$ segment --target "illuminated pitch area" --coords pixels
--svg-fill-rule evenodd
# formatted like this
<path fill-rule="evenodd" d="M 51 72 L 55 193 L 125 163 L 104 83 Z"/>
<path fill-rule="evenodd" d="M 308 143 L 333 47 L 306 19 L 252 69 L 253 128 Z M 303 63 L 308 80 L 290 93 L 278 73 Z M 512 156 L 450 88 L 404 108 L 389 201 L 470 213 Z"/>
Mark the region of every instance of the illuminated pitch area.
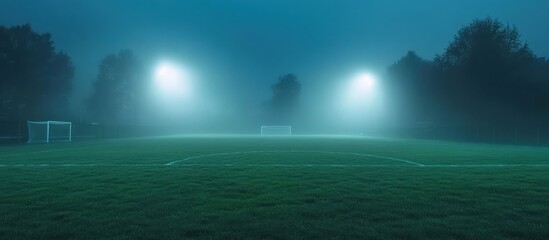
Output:
<path fill-rule="evenodd" d="M 4 239 L 83 239 L 91 237 L 99 239 L 154 239 L 189 238 L 244 239 L 331 238 L 358 239 L 383 237 L 395 239 L 413 236 L 418 239 L 452 237 L 458 239 L 484 239 L 487 235 L 497 239 L 511 238 L 542 239 L 549 234 L 549 192 L 546 185 L 549 172 L 549 149 L 430 141 L 383 139 L 339 136 L 297 136 L 290 138 L 255 136 L 211 136 L 162 137 L 79 142 L 64 144 L 3 146 L 0 150 L 0 193 L 0 232 Z"/>

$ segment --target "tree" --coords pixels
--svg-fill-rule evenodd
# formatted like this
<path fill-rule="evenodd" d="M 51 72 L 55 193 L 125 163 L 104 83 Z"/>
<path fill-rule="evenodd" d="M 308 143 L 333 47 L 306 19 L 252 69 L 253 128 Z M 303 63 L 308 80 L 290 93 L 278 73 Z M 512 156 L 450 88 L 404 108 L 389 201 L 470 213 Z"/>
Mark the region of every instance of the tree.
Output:
<path fill-rule="evenodd" d="M 511 27 L 491 18 L 487 18 L 479 20 L 474 20 L 471 24 L 460 29 L 452 42 L 448 46 L 443 54 L 436 57 L 435 61 L 442 74 L 440 81 L 444 86 L 444 93 L 450 101 L 449 107 L 453 109 L 456 120 L 469 124 L 491 124 L 498 123 L 507 124 L 519 122 L 525 108 L 529 108 L 530 101 L 528 95 L 532 87 L 528 70 L 535 59 L 534 55 L 526 44 L 520 41 L 520 35 L 515 27 Z"/>
<path fill-rule="evenodd" d="M 109 55 L 105 57 L 100 65 L 97 77 L 93 84 L 93 92 L 87 103 L 92 119 L 105 123 L 136 123 L 139 114 L 138 112 L 142 104 L 144 98 L 144 72 L 139 61 L 132 51 L 127 50 L 123 50 L 116 54 Z"/>
<path fill-rule="evenodd" d="M 530 71 L 533 81 L 533 86 L 529 96 L 531 97 L 530 99 L 531 107 L 533 109 L 535 120 L 533 123 L 537 125 L 546 125 L 549 121 L 549 60 L 545 58 L 541 57 L 537 58 Z"/>
<path fill-rule="evenodd" d="M 273 95 L 270 100 L 267 104 L 267 108 L 270 114 L 270 119 L 276 122 L 276 124 L 290 124 L 295 116 L 298 107 L 301 88 L 301 84 L 297 81 L 297 77 L 293 74 L 287 74 L 279 77 L 279 79 L 277 83 L 271 87 Z"/>
<path fill-rule="evenodd" d="M 56 51 L 50 33 L 40 34 L 33 32 L 30 25 L 23 25 L 7 28 L 0 25 L 0 119 L 6 120 L 53 119 L 62 119 L 68 116 L 68 97 L 70 93 L 74 69 L 69 56 L 65 53 Z"/>
<path fill-rule="evenodd" d="M 433 122 L 437 120 L 437 113 L 440 111 L 439 100 L 441 96 L 438 95 L 440 87 L 435 76 L 436 71 L 433 62 L 420 58 L 414 51 L 410 51 L 403 57 L 388 68 L 387 83 L 389 90 L 392 94 L 392 108 L 394 119 L 400 119 L 405 124 L 415 124 L 421 122 Z"/>

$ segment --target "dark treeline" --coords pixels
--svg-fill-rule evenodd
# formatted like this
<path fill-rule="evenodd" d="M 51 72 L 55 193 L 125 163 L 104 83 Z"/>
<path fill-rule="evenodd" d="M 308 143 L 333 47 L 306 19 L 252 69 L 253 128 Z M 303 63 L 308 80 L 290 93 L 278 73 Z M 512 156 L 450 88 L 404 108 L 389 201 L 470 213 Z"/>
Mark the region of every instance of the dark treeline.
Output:
<path fill-rule="evenodd" d="M 295 122 L 296 115 L 299 109 L 299 101 L 301 90 L 301 83 L 297 80 L 297 76 L 293 74 L 286 74 L 281 76 L 280 76 L 277 83 L 271 86 L 272 96 L 268 101 L 264 103 L 265 113 L 263 121 L 264 124 L 273 125 L 293 125 Z"/>
<path fill-rule="evenodd" d="M 65 53 L 56 51 L 50 34 L 38 34 L 32 31 L 30 24 L 8 28 L 0 26 L 0 121 L 19 121 L 33 119 L 64 119 L 69 116 L 68 103 L 74 69 L 69 56 Z"/>
<path fill-rule="evenodd" d="M 536 55 L 521 38 L 517 29 L 492 18 L 476 20 L 459 30 L 444 52 L 431 59 L 423 59 L 412 51 L 390 66 L 385 77 L 387 108 L 391 110 L 390 121 L 395 128 L 408 129 L 420 127 L 446 129 L 476 129 L 475 135 L 480 136 L 481 129 L 489 129 L 494 136 L 496 130 L 519 128 L 547 128 L 549 124 L 549 60 Z M 29 25 L 6 27 L 0 26 L 0 122 L 34 120 L 67 120 L 82 119 L 70 113 L 68 104 L 74 69 L 69 56 L 65 53 L 57 51 L 50 35 L 34 33 Z M 144 67 L 133 52 L 125 50 L 107 56 L 102 60 L 92 87 L 92 93 L 82 105 L 88 114 L 84 117 L 87 121 L 108 124 L 139 124 L 140 118 L 146 114 L 147 81 Z M 291 125 L 300 109 L 299 100 L 302 87 L 294 74 L 285 74 L 272 87 L 273 96 L 265 104 L 264 124 Z"/>
<path fill-rule="evenodd" d="M 392 103 L 391 108 L 394 113 L 393 118 L 398 120 L 397 125 L 410 127 L 430 125 L 444 127 L 455 127 L 463 129 L 490 129 L 491 132 L 517 128 L 522 129 L 526 126 L 535 127 L 548 126 L 549 120 L 549 60 L 536 56 L 525 43 L 521 41 L 519 32 L 515 27 L 503 24 L 495 19 L 487 18 L 474 21 L 460 30 L 445 51 L 431 60 L 422 59 L 412 51 L 388 68 L 387 82 Z"/>
<path fill-rule="evenodd" d="M 87 99 L 85 104 L 89 114 L 89 119 L 96 122 L 111 124 L 119 124 L 123 123 L 136 125 L 138 123 L 143 111 L 146 99 L 146 78 L 144 78 L 146 72 L 139 60 L 132 51 L 127 50 L 123 50 L 116 54 L 108 55 L 102 61 L 99 67 L 98 74 L 93 83 L 92 95 Z"/>

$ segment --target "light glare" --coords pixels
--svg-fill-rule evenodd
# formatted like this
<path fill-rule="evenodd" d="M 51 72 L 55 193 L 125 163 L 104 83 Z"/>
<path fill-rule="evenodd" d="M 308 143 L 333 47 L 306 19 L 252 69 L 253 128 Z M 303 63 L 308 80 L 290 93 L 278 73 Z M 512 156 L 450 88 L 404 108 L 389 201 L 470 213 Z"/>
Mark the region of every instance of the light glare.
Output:
<path fill-rule="evenodd" d="M 356 105 L 361 105 L 368 101 L 372 96 L 374 88 L 374 84 L 375 80 L 374 76 L 370 73 L 361 73 L 352 79 L 348 89 L 347 94 L 349 104 Z"/>
<path fill-rule="evenodd" d="M 373 87 L 374 83 L 374 78 L 372 74 L 367 73 L 363 73 L 359 75 L 355 81 L 355 87 L 356 87 L 362 91 L 367 91 L 371 89 Z"/>
<path fill-rule="evenodd" d="M 154 79 L 156 87 L 161 95 L 172 97 L 181 97 L 185 95 L 188 91 L 188 77 L 184 71 L 180 68 L 174 64 L 165 62 L 159 65 L 156 69 Z"/>
<path fill-rule="evenodd" d="M 338 104 L 339 113 L 338 117 L 348 126 L 371 126 L 382 115 L 381 94 L 380 96 L 381 87 L 375 75 L 369 72 L 361 72 L 354 75 L 344 81 L 339 95 Z"/>

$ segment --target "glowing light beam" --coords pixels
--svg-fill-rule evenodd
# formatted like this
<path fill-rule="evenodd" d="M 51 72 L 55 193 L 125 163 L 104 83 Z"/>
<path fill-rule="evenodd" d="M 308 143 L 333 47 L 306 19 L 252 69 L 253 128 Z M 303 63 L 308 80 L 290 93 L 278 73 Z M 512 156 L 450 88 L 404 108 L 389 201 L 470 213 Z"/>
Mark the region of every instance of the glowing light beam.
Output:
<path fill-rule="evenodd" d="M 155 71 L 154 76 L 154 82 L 156 87 L 160 94 L 169 97 L 182 97 L 188 94 L 189 92 L 188 74 L 183 69 L 172 63 L 164 62 L 159 64 Z"/>
<path fill-rule="evenodd" d="M 360 105 L 369 100 L 374 95 L 375 79 L 374 75 L 370 73 L 363 72 L 355 76 L 351 81 L 348 88 L 346 95 L 349 102 L 348 104 L 356 105 Z"/>

